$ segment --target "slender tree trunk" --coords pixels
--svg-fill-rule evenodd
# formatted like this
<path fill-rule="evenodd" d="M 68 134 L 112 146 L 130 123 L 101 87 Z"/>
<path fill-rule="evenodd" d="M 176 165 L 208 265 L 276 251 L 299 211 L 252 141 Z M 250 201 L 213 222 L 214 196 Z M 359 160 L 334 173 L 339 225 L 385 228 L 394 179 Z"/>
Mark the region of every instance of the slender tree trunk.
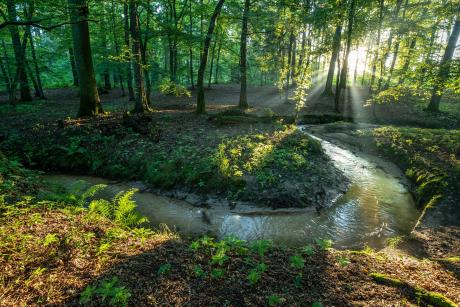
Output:
<path fill-rule="evenodd" d="M 147 68 L 148 66 L 147 54 L 149 38 L 150 28 L 150 24 L 151 14 L 149 10 L 146 17 L 146 28 L 144 32 L 145 32 L 144 38 L 143 41 L 141 36 L 141 40 L 140 42 L 141 52 L 141 57 L 145 82 L 145 88 L 147 103 L 149 105 L 151 105 L 151 82 L 149 72 Z"/>
<path fill-rule="evenodd" d="M 332 51 L 331 60 L 330 60 L 328 73 L 326 81 L 326 86 L 323 95 L 329 95 L 327 96 L 333 95 L 332 86 L 333 85 L 334 73 L 336 64 L 340 50 L 341 37 L 342 29 L 342 25 L 338 25 L 336 28 L 333 40 L 332 47 Z"/>
<path fill-rule="evenodd" d="M 353 86 L 355 86 L 357 81 L 358 67 L 359 58 L 358 53 L 358 51 L 360 50 L 356 49 L 356 56 L 354 69 Z"/>
<path fill-rule="evenodd" d="M 8 94 L 9 93 L 10 93 L 11 80 L 4 63 L 2 58 L 0 58 L 0 72 L 1 70 L 3 81 L 4 79 L 5 88 Z"/>
<path fill-rule="evenodd" d="M 247 45 L 248 27 L 248 23 L 250 4 L 250 0 L 245 0 L 243 13 L 242 24 L 241 38 L 240 45 L 240 95 L 238 107 L 242 109 L 247 109 L 249 106 L 247 100 Z"/>
<path fill-rule="evenodd" d="M 387 90 L 389 88 L 393 74 L 399 51 L 400 43 L 399 38 L 398 40 L 395 44 L 394 48 L 393 55 L 389 70 L 387 79 L 385 84 L 383 88 L 383 90 Z"/>
<path fill-rule="evenodd" d="M 76 66 L 74 54 L 73 48 L 71 47 L 70 46 L 68 50 L 69 56 L 69 61 L 71 66 L 73 81 L 73 85 L 75 86 L 79 86 L 78 75 L 78 70 Z"/>
<path fill-rule="evenodd" d="M 291 32 L 289 38 L 288 52 L 287 63 L 286 84 L 285 82 L 284 96 L 285 94 L 284 101 L 288 103 L 289 97 L 289 88 L 291 83 L 292 69 L 291 63 L 292 65 L 293 46 L 295 37 L 292 31 Z"/>
<path fill-rule="evenodd" d="M 36 54 L 35 46 L 33 38 L 30 27 L 27 27 L 27 31 L 29 32 L 29 36 L 31 51 L 32 58 L 34 66 L 35 73 L 38 91 L 38 93 L 36 90 L 36 96 L 40 98 L 41 99 L 45 99 L 45 97 L 44 93 L 41 79 L 40 74 L 37 57 Z M 32 73 L 31 76 L 33 75 Z"/>
<path fill-rule="evenodd" d="M 98 93 L 93 65 L 89 32 L 88 21 L 87 22 L 89 13 L 87 0 L 68 0 L 70 10 L 72 25 L 72 31 L 73 43 L 75 54 L 76 67 L 78 68 L 78 77 L 80 88 L 80 105 L 77 117 L 96 115 L 103 112 Z"/>
<path fill-rule="evenodd" d="M 1 40 L 3 51 L 3 56 L 5 64 L 4 65 L 2 71 L 5 77 L 7 89 L 8 90 L 9 98 L 10 103 L 14 103 L 16 99 L 15 92 L 15 90 L 13 86 L 13 78 L 8 57 L 7 51 L 4 40 L 3 39 Z"/>
<path fill-rule="evenodd" d="M 141 52 L 140 29 L 139 18 L 137 8 L 137 0 L 129 0 L 130 22 L 130 29 L 132 45 L 132 64 L 134 68 L 134 76 L 136 88 L 135 105 L 133 112 L 138 113 L 142 113 L 150 110 L 147 100 L 144 85 L 144 74 L 142 66 Z"/>
<path fill-rule="evenodd" d="M 336 85 L 335 87 L 336 93 L 339 93 L 340 81 L 341 69 L 341 65 L 340 54 L 337 58 L 337 66 L 338 66 L 336 78 Z M 336 113 L 340 113 L 339 104 L 340 106 L 339 96 L 336 94 L 334 97 L 334 110 Z"/>
<path fill-rule="evenodd" d="M 202 114 L 206 112 L 205 109 L 204 84 L 204 75 L 206 68 L 209 49 L 211 42 L 212 36 L 214 31 L 215 25 L 216 20 L 220 12 L 225 0 L 218 0 L 218 2 L 211 17 L 210 22 L 207 34 L 204 43 L 200 65 L 198 73 L 198 78 L 197 85 L 198 89 L 197 102 L 197 107 L 196 111 L 198 114 Z"/>
<path fill-rule="evenodd" d="M 351 0 L 348 17 L 348 26 L 347 35 L 346 50 L 343 63 L 340 80 L 340 84 L 338 88 L 338 92 L 336 94 L 338 97 L 339 101 L 343 101 L 343 99 L 341 91 L 347 87 L 348 64 L 349 57 L 351 46 L 351 44 L 353 29 L 355 10 L 355 8 L 356 0 Z"/>
<path fill-rule="evenodd" d="M 128 50 L 130 47 L 130 37 L 129 16 L 129 11 L 127 2 L 125 0 L 123 8 L 124 16 L 124 35 L 125 45 Z M 135 96 L 133 86 L 132 65 L 131 66 L 132 62 L 130 59 L 127 63 L 126 67 L 127 73 L 127 79 L 128 97 L 129 101 L 135 101 Z"/>
<path fill-rule="evenodd" d="M 379 51 L 381 36 L 383 20 L 384 2 L 384 0 L 380 0 L 379 19 L 379 25 L 378 29 L 377 40 L 375 49 L 375 53 L 372 65 L 372 72 L 370 84 L 370 90 L 372 93 L 374 82 L 375 82 L 377 65 L 379 55 Z"/>
<path fill-rule="evenodd" d="M 218 84 L 219 82 L 219 76 L 220 60 L 222 44 L 223 39 L 220 39 L 219 42 L 218 46 L 217 57 L 215 73 L 215 84 Z"/>
<path fill-rule="evenodd" d="M 116 1 L 112 0 L 111 4 L 112 8 L 111 12 L 112 30 L 112 37 L 116 54 L 118 56 L 120 56 L 120 47 L 118 39 L 116 33 L 116 9 L 115 2 Z M 125 89 L 124 89 L 122 73 L 119 65 L 117 65 L 116 72 L 117 77 L 122 94 L 123 97 L 126 96 Z"/>
<path fill-rule="evenodd" d="M 212 78 L 214 62 L 218 37 L 218 30 L 216 33 L 216 37 L 215 37 L 212 49 L 211 57 L 209 74 L 208 81 L 208 89 L 212 88 L 211 87 Z"/>
<path fill-rule="evenodd" d="M 11 26 L 9 27 L 13 45 L 14 52 L 16 63 L 16 68 L 19 73 L 20 97 L 20 101 L 31 101 L 32 99 L 28 82 L 25 66 L 25 52 L 22 51 L 22 46 L 17 26 Z M 17 16 L 16 9 L 16 4 L 14 0 L 7 0 L 7 6 L 8 16 L 9 20 L 16 20 Z M 16 88 L 16 83 L 13 83 L 13 88 Z"/>
<path fill-rule="evenodd" d="M 189 64 L 190 80 L 192 91 L 195 87 L 194 80 L 193 59 L 193 43 L 194 42 L 190 41 L 189 46 Z M 190 40 L 194 39 L 193 38 L 193 20 L 192 5 L 192 1 L 194 0 L 189 0 L 189 30 Z"/>
<path fill-rule="evenodd" d="M 302 68 L 304 58 L 305 54 L 306 42 L 306 29 L 305 27 L 302 31 L 301 48 L 299 56 L 298 67 L 297 71 L 299 74 Z"/>
<path fill-rule="evenodd" d="M 363 71 L 361 79 L 361 85 L 364 85 L 365 78 L 366 74 L 367 66 L 368 63 L 370 50 L 372 49 L 372 40 L 370 36 L 368 43 L 368 45 L 367 47 L 365 60 L 363 68 Z"/>
<path fill-rule="evenodd" d="M 25 62 L 25 66 L 27 74 L 29 75 L 33 85 L 35 94 L 35 97 L 40 97 L 40 92 L 38 84 L 36 79 L 30 66 L 30 64 L 28 60 L 26 58 Z"/>
<path fill-rule="evenodd" d="M 445 84 L 449 77 L 451 63 L 456 47 L 460 31 L 460 19 L 459 12 L 457 12 L 457 16 L 446 47 L 440 66 L 439 70 L 438 75 L 427 110 L 431 112 L 439 112 L 439 107 L 442 96 L 445 88 Z"/>
<path fill-rule="evenodd" d="M 381 71 L 380 76 L 378 82 L 378 89 L 379 91 L 382 87 L 383 80 L 385 75 L 385 65 L 387 61 L 391 48 L 393 42 L 393 38 L 395 30 L 391 28 L 389 36 L 387 47 L 382 57 L 381 62 Z M 397 0 L 396 5 L 395 11 L 392 20 L 392 27 L 396 27 L 398 23 L 399 18 L 399 14 L 402 4 L 403 0 Z"/>

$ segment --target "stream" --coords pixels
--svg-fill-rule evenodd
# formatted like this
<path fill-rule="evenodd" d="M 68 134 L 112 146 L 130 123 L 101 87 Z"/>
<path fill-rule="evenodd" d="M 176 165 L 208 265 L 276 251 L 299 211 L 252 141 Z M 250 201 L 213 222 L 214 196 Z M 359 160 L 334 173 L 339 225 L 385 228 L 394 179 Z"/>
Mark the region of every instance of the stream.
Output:
<path fill-rule="evenodd" d="M 244 240 L 270 239 L 277 244 L 289 246 L 303 246 L 312 242 L 317 238 L 332 239 L 335 248 L 359 248 L 365 245 L 375 248 L 383 248 L 389 238 L 410 233 L 420 214 L 416 208 L 414 201 L 407 188 L 408 184 L 404 176 L 393 164 L 383 161 L 375 162 L 376 157 L 370 159 L 315 136 L 309 135 L 320 141 L 326 154 L 330 157 L 337 168 L 341 169 L 351 182 L 349 190 L 332 204 L 318 213 L 313 208 L 301 209 L 284 209 L 272 210 L 268 208 L 240 206 L 231 209 L 227 206 L 214 206 L 208 209 L 195 207 L 186 202 L 146 192 L 138 192 L 135 197 L 139 212 L 148 217 L 154 227 L 163 223 L 182 233 L 196 235 L 209 234 L 221 238 L 232 234 Z M 75 181 L 83 180 L 89 185 L 103 183 L 109 185 L 104 191 L 104 197 L 110 197 L 121 191 L 131 189 L 133 184 L 116 182 L 96 177 L 65 175 L 46 175 L 47 181 L 70 187 Z"/>

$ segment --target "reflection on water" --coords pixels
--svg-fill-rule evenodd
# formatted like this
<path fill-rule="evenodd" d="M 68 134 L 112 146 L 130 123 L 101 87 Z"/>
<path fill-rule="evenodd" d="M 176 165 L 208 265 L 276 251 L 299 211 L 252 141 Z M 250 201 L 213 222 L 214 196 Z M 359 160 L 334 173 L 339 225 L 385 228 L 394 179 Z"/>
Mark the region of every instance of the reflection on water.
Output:
<path fill-rule="evenodd" d="M 406 234 L 410 232 L 419 214 L 410 195 L 400 180 L 379 168 L 374 164 L 324 140 L 320 140 L 326 153 L 330 156 L 336 166 L 342 170 L 350 178 L 352 185 L 348 192 L 334 204 L 318 213 L 314 211 L 285 210 L 281 212 L 254 208 L 250 214 L 220 207 L 208 209 L 196 208 L 185 202 L 148 193 L 138 193 L 135 197 L 140 212 L 148 217 L 154 226 L 163 223 L 184 233 L 197 234 L 211 233 L 218 237 L 223 237 L 231 234 L 245 240 L 270 239 L 279 244 L 298 246 L 312 242 L 316 238 L 325 238 L 332 239 L 336 248 L 345 248 L 360 247 L 366 244 L 376 248 L 382 247 L 388 237 Z M 47 176 L 52 181 L 68 185 L 77 180 L 85 180 L 92 184 L 109 182 L 100 178 L 62 175 Z M 114 183 L 110 185 L 104 193 L 109 196 L 130 188 L 127 184 Z"/>

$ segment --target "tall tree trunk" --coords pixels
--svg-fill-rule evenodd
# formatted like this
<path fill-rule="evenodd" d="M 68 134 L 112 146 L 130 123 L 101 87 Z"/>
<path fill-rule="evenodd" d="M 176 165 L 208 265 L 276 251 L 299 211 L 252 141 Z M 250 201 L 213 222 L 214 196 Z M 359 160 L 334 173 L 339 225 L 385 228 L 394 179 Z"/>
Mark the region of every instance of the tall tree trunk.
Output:
<path fill-rule="evenodd" d="M 41 99 L 45 99 L 40 73 L 36 53 L 35 46 L 30 26 L 27 29 L 29 37 L 31 50 L 32 59 L 33 61 L 37 86 L 38 91 L 36 91 L 36 96 L 40 98 Z M 32 16 L 32 11 L 29 15 L 30 20 Z M 33 75 L 32 73 L 31 76 Z"/>
<path fill-rule="evenodd" d="M 130 27 L 132 46 L 132 64 L 134 68 L 134 76 L 136 88 L 135 105 L 133 112 L 138 113 L 142 113 L 150 110 L 147 100 L 144 85 L 144 74 L 142 66 L 141 51 L 141 43 L 139 18 L 137 8 L 137 0 L 129 0 L 130 22 Z"/>
<path fill-rule="evenodd" d="M 125 45 L 128 50 L 130 47 L 130 37 L 129 16 L 129 11 L 127 2 L 125 0 L 123 8 L 124 16 L 124 35 Z M 131 66 L 132 62 L 130 59 L 127 63 L 126 67 L 127 73 L 127 79 L 128 97 L 129 101 L 135 101 L 135 96 L 133 86 L 132 65 Z"/>
<path fill-rule="evenodd" d="M 17 26 L 11 26 L 9 27 L 13 45 L 14 52 L 16 63 L 16 68 L 18 72 L 20 89 L 20 101 L 31 101 L 32 98 L 26 72 L 25 63 L 25 53 L 23 50 Z M 16 20 L 17 16 L 15 0 L 7 0 L 8 19 L 12 21 Z M 16 83 L 13 83 L 13 89 L 16 85 Z"/>
<path fill-rule="evenodd" d="M 342 91 L 342 90 L 346 88 L 347 84 L 348 67 L 348 63 L 351 46 L 351 44 L 353 29 L 355 10 L 355 8 L 356 0 L 351 0 L 348 17 L 348 24 L 347 35 L 346 50 L 343 63 L 340 80 L 340 84 L 338 88 L 338 92 L 335 94 L 338 96 L 339 100 L 343 102 Z"/>
<path fill-rule="evenodd" d="M 40 97 L 40 92 L 38 84 L 36 79 L 30 66 L 30 64 L 28 60 L 26 58 L 25 63 L 26 71 L 28 75 L 29 75 L 33 85 L 35 94 L 35 97 Z"/>
<path fill-rule="evenodd" d="M 397 0 L 396 5 L 395 11 L 392 20 L 392 27 L 393 27 L 390 31 L 389 37 L 388 40 L 387 47 L 382 57 L 381 62 L 381 71 L 380 76 L 378 82 L 378 89 L 379 91 L 382 87 L 383 80 L 385 75 L 385 65 L 386 63 L 392 46 L 394 33 L 395 31 L 394 26 L 395 28 L 398 23 L 399 18 L 399 14 L 402 4 L 403 0 Z"/>
<path fill-rule="evenodd" d="M 87 22 L 89 13 L 87 0 L 68 0 L 72 23 L 72 34 L 76 66 L 78 69 L 78 77 L 80 88 L 80 105 L 77 117 L 96 115 L 103 112 L 98 93 L 92 58 L 88 21 Z"/>
<path fill-rule="evenodd" d="M 339 91 L 340 83 L 341 65 L 340 54 L 337 58 L 337 66 L 336 83 L 335 89 L 337 94 Z M 334 97 L 334 110 L 337 114 L 338 113 L 340 112 L 339 105 L 340 104 L 339 97 L 340 96 L 336 95 Z"/>
<path fill-rule="evenodd" d="M 306 42 L 307 38 L 306 37 L 306 33 L 307 29 L 305 27 L 302 31 L 301 45 L 301 49 L 300 51 L 298 65 L 297 74 L 299 74 L 302 68 L 304 57 L 305 56 Z"/>
<path fill-rule="evenodd" d="M 218 37 L 218 30 L 216 33 L 216 38 L 215 36 L 214 43 L 212 49 L 210 67 L 208 81 L 208 89 L 212 88 L 211 87 L 212 78 L 214 62 L 216 50 L 217 43 Z"/>
<path fill-rule="evenodd" d="M 355 86 L 357 81 L 358 69 L 359 56 L 358 55 L 359 49 L 356 49 L 356 56 L 354 70 L 353 82 L 353 86 Z"/>
<path fill-rule="evenodd" d="M 71 66 L 73 81 L 73 85 L 75 86 L 79 86 L 78 75 L 78 70 L 76 66 L 74 52 L 73 47 L 69 47 L 68 49 L 69 57 L 69 61 Z"/>
<path fill-rule="evenodd" d="M 386 81 L 382 89 L 386 90 L 390 87 L 392 77 L 399 53 L 399 51 L 401 40 L 401 33 L 399 33 L 396 40 L 393 52 L 393 56 L 391 62 L 390 67 Z M 405 0 L 402 12 L 401 20 L 405 20 L 406 15 L 406 11 L 409 3 L 409 0 Z"/>
<path fill-rule="evenodd" d="M 220 39 L 219 41 L 217 55 L 216 65 L 215 74 L 215 84 L 218 84 L 219 82 L 219 76 L 220 60 L 222 44 L 223 39 Z"/>
<path fill-rule="evenodd" d="M 377 65 L 379 55 L 379 51 L 381 36 L 383 20 L 384 2 L 384 0 L 380 0 L 379 19 L 379 24 L 377 38 L 375 49 L 375 53 L 372 65 L 372 72 L 370 84 L 370 90 L 372 93 L 374 82 L 375 82 Z"/>
<path fill-rule="evenodd" d="M 383 90 L 387 90 L 389 88 L 393 74 L 395 66 L 399 52 L 400 43 L 399 39 L 398 39 L 395 44 L 394 48 L 393 55 L 389 70 L 387 79 L 384 86 L 383 85 Z"/>
<path fill-rule="evenodd" d="M 15 90 L 13 86 L 13 78 L 8 57 L 7 51 L 4 40 L 2 38 L 1 40 L 3 52 L 3 57 L 5 64 L 3 65 L 2 72 L 4 74 L 7 88 L 9 96 L 9 99 L 10 103 L 14 103 L 16 99 L 15 92 Z"/>
<path fill-rule="evenodd" d="M 457 12 L 457 16 L 446 47 L 440 66 L 439 70 L 438 75 L 427 110 L 433 112 L 439 112 L 439 107 L 442 96 L 445 88 L 445 84 L 449 77 L 451 62 L 453 55 L 455 51 L 460 31 L 460 19 L 459 12 Z"/>
<path fill-rule="evenodd" d="M 240 46 L 240 95 L 238 107 L 242 109 L 247 109 L 249 106 L 247 100 L 247 47 L 248 25 L 248 18 L 250 6 L 250 0 L 244 0 L 244 6 L 242 22 L 242 26 Z"/>
<path fill-rule="evenodd" d="M 147 68 L 148 66 L 147 54 L 149 38 L 150 28 L 151 11 L 150 10 L 147 12 L 146 21 L 146 28 L 144 32 L 146 32 L 145 33 L 143 41 L 141 36 L 140 48 L 141 46 L 141 57 L 142 63 L 145 82 L 145 88 L 147 103 L 149 106 L 151 103 L 150 99 L 151 97 L 151 82 L 149 72 Z"/>
<path fill-rule="evenodd" d="M 211 41 L 215 26 L 215 23 L 218 16 L 225 1 L 226 0 L 218 0 L 218 2 L 211 17 L 209 26 L 207 34 L 204 42 L 198 75 L 197 85 L 198 89 L 197 102 L 197 107 L 196 111 L 199 115 L 205 113 L 205 108 L 204 85 L 204 75 L 206 68 L 209 49 Z"/>
<path fill-rule="evenodd" d="M 287 64 L 286 81 L 284 91 L 284 96 L 285 94 L 284 101 L 288 103 L 289 95 L 289 89 L 291 82 L 291 77 L 292 65 L 291 67 L 292 62 L 293 46 L 295 37 L 293 33 L 293 31 L 292 30 L 289 36 L 288 55 L 287 60 Z"/>
<path fill-rule="evenodd" d="M 111 5 L 111 9 L 112 33 L 112 37 L 116 54 L 118 56 L 120 56 L 120 48 L 118 39 L 116 33 L 116 14 L 115 10 L 116 10 L 115 2 L 116 1 L 112 0 Z M 119 65 L 117 65 L 116 73 L 120 88 L 122 92 L 122 96 L 124 97 L 126 95 L 123 83 L 123 79 L 121 70 Z"/>
<path fill-rule="evenodd" d="M 332 87 L 334 76 L 335 68 L 338 57 L 340 50 L 341 37 L 342 29 L 342 25 L 337 25 L 336 28 L 333 40 L 332 47 L 332 52 L 331 59 L 329 65 L 328 75 L 327 76 L 325 90 L 324 89 L 323 95 L 327 95 L 329 96 L 333 94 Z"/>
<path fill-rule="evenodd" d="M 361 85 L 364 85 L 365 78 L 367 67 L 368 62 L 369 58 L 370 51 L 372 48 L 372 40 L 370 36 L 368 43 L 368 45 L 367 47 L 365 60 L 363 68 L 363 71 L 361 79 Z"/>
<path fill-rule="evenodd" d="M 194 0 L 189 0 L 189 33 L 190 37 L 189 50 L 189 66 L 190 80 L 192 91 L 195 87 L 194 80 L 193 59 L 193 42 L 191 41 L 193 38 L 193 20 L 192 5 L 192 1 Z"/>

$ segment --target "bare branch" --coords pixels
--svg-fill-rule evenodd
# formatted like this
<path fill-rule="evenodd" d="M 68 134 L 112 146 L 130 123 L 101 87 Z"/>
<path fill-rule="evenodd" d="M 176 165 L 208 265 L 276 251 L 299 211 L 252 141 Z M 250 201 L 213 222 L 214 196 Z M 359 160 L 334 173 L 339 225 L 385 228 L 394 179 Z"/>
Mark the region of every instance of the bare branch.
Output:
<path fill-rule="evenodd" d="M 46 31 L 50 31 L 54 29 L 65 25 L 78 24 L 78 23 L 91 21 L 92 22 L 97 22 L 97 20 L 87 19 L 81 20 L 77 22 L 65 22 L 53 25 L 48 26 L 42 25 L 39 23 L 47 19 L 37 19 L 39 20 L 23 21 L 8 21 L 1 23 L 0 24 L 0 30 L 8 26 L 30 26 L 42 29 Z"/>

